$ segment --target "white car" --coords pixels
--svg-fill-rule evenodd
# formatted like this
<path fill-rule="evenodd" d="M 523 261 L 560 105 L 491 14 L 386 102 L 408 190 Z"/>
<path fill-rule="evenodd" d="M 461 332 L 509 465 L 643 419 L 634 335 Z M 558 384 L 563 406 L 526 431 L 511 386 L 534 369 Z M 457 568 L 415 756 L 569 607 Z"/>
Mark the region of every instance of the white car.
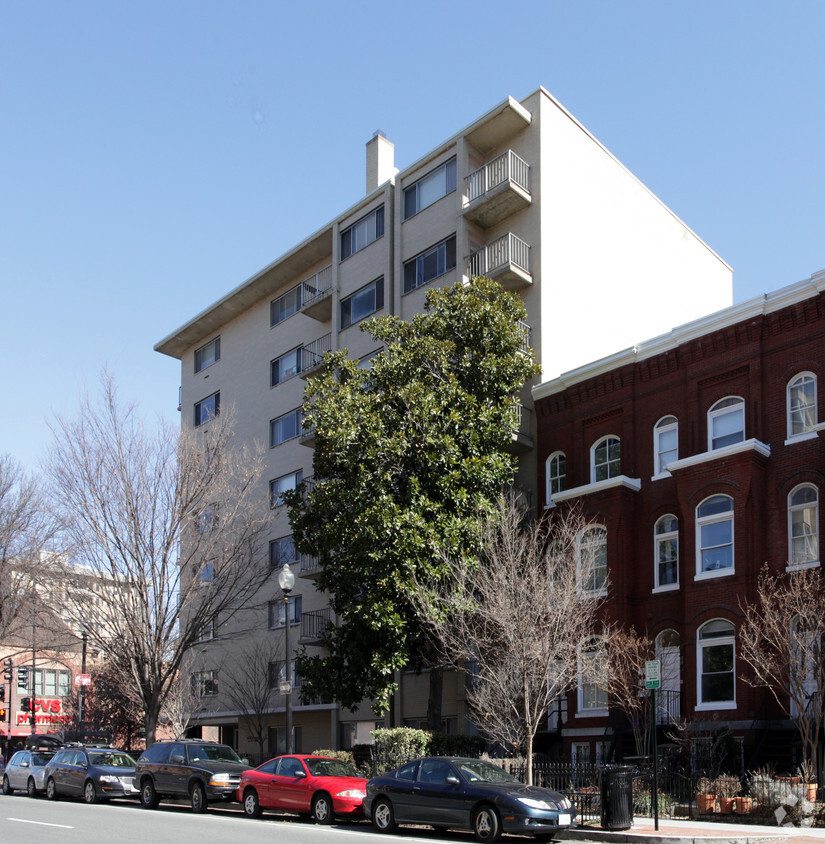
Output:
<path fill-rule="evenodd" d="M 16 790 L 25 790 L 30 797 L 34 797 L 45 790 L 45 767 L 55 753 L 50 750 L 20 750 L 13 755 L 6 765 L 2 781 L 2 792 L 7 795 L 12 793 Z"/>

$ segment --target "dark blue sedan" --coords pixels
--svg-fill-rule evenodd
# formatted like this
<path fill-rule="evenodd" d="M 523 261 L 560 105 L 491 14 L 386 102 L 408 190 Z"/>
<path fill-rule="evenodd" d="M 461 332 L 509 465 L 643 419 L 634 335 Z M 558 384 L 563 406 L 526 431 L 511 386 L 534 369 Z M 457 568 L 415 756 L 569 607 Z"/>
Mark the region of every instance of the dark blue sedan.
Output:
<path fill-rule="evenodd" d="M 575 813 L 569 800 L 558 792 L 535 786 L 525 785 L 497 766 L 478 759 L 428 757 L 408 763 L 367 783 L 364 810 L 375 826 L 383 832 L 393 832 L 399 823 L 431 825 L 437 830 L 452 828 L 473 830 L 477 841 L 496 842 L 503 832 L 549 839 L 558 831 L 573 825 Z"/>

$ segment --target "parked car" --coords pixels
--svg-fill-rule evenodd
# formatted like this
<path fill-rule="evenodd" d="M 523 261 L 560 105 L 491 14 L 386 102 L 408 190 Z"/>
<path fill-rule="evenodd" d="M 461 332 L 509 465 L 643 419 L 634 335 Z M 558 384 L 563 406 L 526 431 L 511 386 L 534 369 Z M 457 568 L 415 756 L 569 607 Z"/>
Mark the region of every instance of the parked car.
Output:
<path fill-rule="evenodd" d="M 47 764 L 54 755 L 54 750 L 46 749 L 28 749 L 15 752 L 6 764 L 2 782 L 2 794 L 11 794 L 16 790 L 25 790 L 30 797 L 34 797 L 45 790 L 45 768 Z"/>
<path fill-rule="evenodd" d="M 233 749 L 228 746 L 210 741 L 189 739 L 178 741 L 158 741 L 143 752 L 136 763 L 136 783 L 139 789 L 141 804 L 148 809 L 156 808 L 161 798 L 189 798 L 193 812 L 200 813 L 206 811 L 209 802 L 234 801 L 242 773 L 251 767 L 245 760 L 241 760 Z"/>
<path fill-rule="evenodd" d="M 503 832 L 549 839 L 560 830 L 572 826 L 575 816 L 570 801 L 560 793 L 536 786 L 527 786 L 499 767 L 479 759 L 428 757 L 408 763 L 383 776 L 369 780 L 364 805 L 365 813 L 380 831 L 393 832 L 398 824 L 409 823 L 434 826 L 438 831 L 453 828 L 473 830 L 477 841 L 496 842 Z"/>
<path fill-rule="evenodd" d="M 59 749 L 46 766 L 46 794 L 49 800 L 57 800 L 59 796 L 82 797 L 86 803 L 93 804 L 110 798 L 137 797 L 139 792 L 135 785 L 135 761 L 131 756 L 110 746 L 69 746 Z"/>
<path fill-rule="evenodd" d="M 348 764 L 335 758 L 319 756 L 290 755 L 273 758 L 257 768 L 243 772 L 236 797 L 242 803 L 247 817 L 259 818 L 264 808 L 310 815 L 316 823 L 325 824 L 333 823 L 335 815 L 358 816 L 363 813 L 363 800 L 366 788 L 366 778 Z"/>

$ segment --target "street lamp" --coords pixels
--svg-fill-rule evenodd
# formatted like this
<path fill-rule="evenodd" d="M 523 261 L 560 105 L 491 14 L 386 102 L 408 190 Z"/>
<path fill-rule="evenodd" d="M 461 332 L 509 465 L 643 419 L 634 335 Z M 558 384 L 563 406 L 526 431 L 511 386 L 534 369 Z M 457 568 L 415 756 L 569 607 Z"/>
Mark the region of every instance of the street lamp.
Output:
<path fill-rule="evenodd" d="M 288 755 L 294 753 L 294 745 L 292 731 L 291 658 L 289 636 L 290 625 L 289 600 L 289 594 L 294 587 L 295 577 L 288 564 L 284 564 L 278 576 L 278 583 L 283 592 L 284 598 L 285 640 L 285 672 L 288 689 L 286 696 L 286 751 Z"/>

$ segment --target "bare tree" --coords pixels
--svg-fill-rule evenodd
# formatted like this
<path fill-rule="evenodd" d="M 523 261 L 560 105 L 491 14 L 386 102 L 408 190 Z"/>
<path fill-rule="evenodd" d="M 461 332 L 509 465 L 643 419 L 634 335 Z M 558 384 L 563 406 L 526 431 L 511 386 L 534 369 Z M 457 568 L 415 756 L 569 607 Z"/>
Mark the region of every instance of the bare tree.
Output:
<path fill-rule="evenodd" d="M 30 605 L 26 598 L 32 594 L 41 554 L 54 533 L 54 521 L 43 497 L 39 481 L 26 475 L 12 456 L 3 454 L 0 458 L 0 641 L 6 641 L 9 632 L 19 625 L 22 616 L 28 614 Z"/>
<path fill-rule="evenodd" d="M 86 624 L 90 641 L 129 668 L 143 704 L 147 745 L 153 742 L 161 704 L 188 648 L 201 639 L 203 629 L 219 620 L 223 624 L 252 598 L 270 573 L 261 550 L 261 536 L 268 510 L 259 480 L 261 455 L 232 442 L 232 413 L 225 410 L 193 431 L 177 434 L 167 427 L 145 428 L 133 406 L 120 403 L 112 377 L 103 375 L 100 404 L 85 395 L 77 420 L 58 419 L 53 429 L 55 436 L 48 463 L 52 500 L 61 513 L 70 550 L 98 579 L 77 578 L 68 604 L 77 619 Z"/>
<path fill-rule="evenodd" d="M 175 739 L 183 739 L 194 715 L 200 704 L 200 700 L 197 694 L 191 671 L 191 650 L 182 662 L 180 668 L 169 684 L 161 710 L 161 719 L 170 726 Z"/>
<path fill-rule="evenodd" d="M 474 722 L 487 737 L 526 750 L 528 782 L 532 782 L 533 739 L 553 701 L 576 686 L 584 665 L 585 680 L 596 685 L 600 678 L 592 673 L 609 644 L 609 636 L 601 637 L 597 618 L 603 587 L 601 549 L 580 541 L 587 524 L 578 511 L 556 512 L 544 522 L 528 522 L 516 499 L 503 499 L 497 516 L 482 520 L 482 554 L 476 562 L 442 556 L 445 575 L 437 584 L 418 582 L 415 589 L 417 607 L 441 644 L 445 661 L 469 674 L 467 696 Z"/>
<path fill-rule="evenodd" d="M 825 675 L 823 671 L 823 641 L 825 637 L 825 582 L 819 569 L 803 569 L 780 575 L 771 573 L 766 565 L 758 577 L 756 602 L 743 607 L 745 618 L 739 633 L 741 657 L 752 671 L 741 678 L 752 686 L 767 688 L 787 717 L 793 720 L 799 730 L 805 762 L 816 770 L 821 731 L 825 720 Z"/>
<path fill-rule="evenodd" d="M 265 752 L 264 748 L 268 737 L 269 717 L 273 708 L 274 689 L 273 685 L 280 677 L 280 671 L 286 663 L 277 661 L 270 647 L 261 642 L 252 642 L 243 649 L 231 668 L 223 672 L 222 689 L 233 706 L 239 713 L 239 726 L 244 722 L 253 740 L 258 744 L 260 757 L 262 762 Z"/>

